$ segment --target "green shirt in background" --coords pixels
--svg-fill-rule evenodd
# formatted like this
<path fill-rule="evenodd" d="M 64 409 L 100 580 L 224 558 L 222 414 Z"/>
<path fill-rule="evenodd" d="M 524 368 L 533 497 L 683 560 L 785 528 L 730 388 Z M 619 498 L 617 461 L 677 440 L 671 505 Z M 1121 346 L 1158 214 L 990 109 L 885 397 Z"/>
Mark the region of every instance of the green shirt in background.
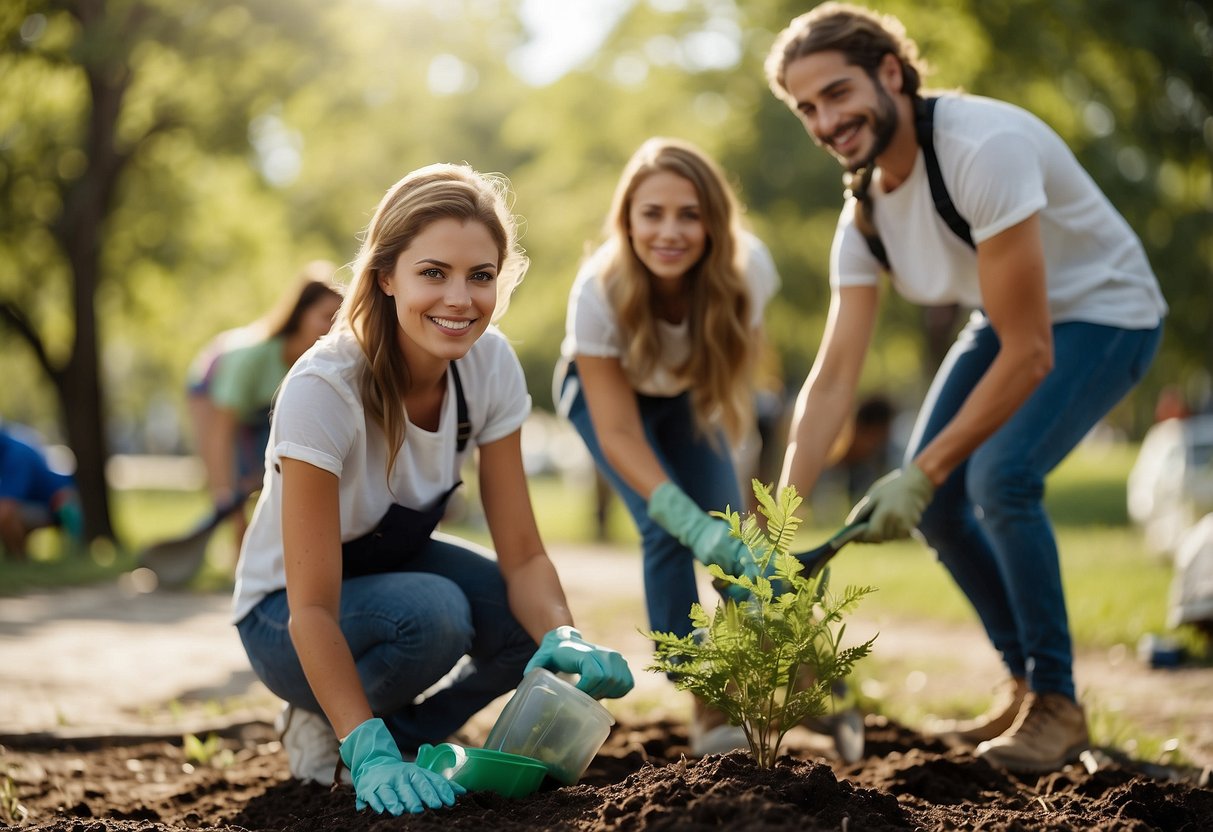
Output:
<path fill-rule="evenodd" d="M 236 412 L 241 423 L 258 425 L 266 419 L 266 414 L 282 381 L 289 369 L 283 360 L 283 338 L 276 337 L 228 352 L 220 358 L 210 388 L 210 396 L 216 405 Z"/>

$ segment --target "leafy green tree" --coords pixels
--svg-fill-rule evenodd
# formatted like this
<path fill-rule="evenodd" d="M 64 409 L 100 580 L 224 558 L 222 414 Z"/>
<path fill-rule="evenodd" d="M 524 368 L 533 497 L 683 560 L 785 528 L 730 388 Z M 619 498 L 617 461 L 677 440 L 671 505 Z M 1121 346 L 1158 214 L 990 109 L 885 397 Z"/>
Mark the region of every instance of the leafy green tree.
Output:
<path fill-rule="evenodd" d="M 112 536 L 104 472 L 111 444 L 136 435 L 150 407 L 179 411 L 183 373 L 191 354 L 219 329 L 245 323 L 269 307 L 302 262 L 315 257 L 351 260 L 371 208 L 391 182 L 413 167 L 439 160 L 467 161 L 485 170 L 509 170 L 520 155 L 501 152 L 495 128 L 510 110 L 519 86 L 496 71 L 519 36 L 517 24 L 497 22 L 497 11 L 475 2 L 388 7 L 344 0 L 231 0 L 199 5 L 173 0 L 26 0 L 0 9 L 1 65 L 9 92 L 0 108 L 0 338 L 16 355 L 12 376 L 34 392 L 50 386 L 63 433 L 76 456 L 90 539 Z M 5 410 L 33 417 L 49 403 L 11 390 L 4 395 Z"/>
<path fill-rule="evenodd" d="M 112 536 L 104 472 L 108 453 L 98 310 L 111 306 L 175 300 L 173 290 L 158 292 L 155 283 L 200 249 L 185 244 L 189 235 L 215 218 L 192 216 L 191 196 L 223 181 L 248 194 L 258 191 L 252 172 L 225 166 L 225 156 L 243 157 L 248 151 L 248 125 L 279 91 L 305 83 L 321 66 L 312 56 L 324 54 L 308 24 L 307 4 L 269 0 L 188 5 L 150 0 L 28 0 L 6 5 L 0 15 L 6 89 L 0 162 L 0 260 L 6 267 L 0 278 L 0 320 L 26 345 L 54 389 L 68 443 L 76 454 L 88 539 Z M 225 260 L 221 247 L 197 262 L 196 272 Z"/>
<path fill-rule="evenodd" d="M 988 2 L 973 0 L 965 5 L 985 36 L 987 57 L 965 83 L 975 91 L 995 95 L 1008 89 L 1008 97 L 1040 114 L 1063 135 L 1088 170 L 1142 238 L 1170 304 L 1163 349 L 1143 395 L 1135 397 L 1136 424 L 1147 424 L 1157 389 L 1165 383 L 1207 374 L 1213 366 L 1213 324 L 1208 303 L 1192 303 L 1191 298 L 1208 298 L 1213 257 L 1213 61 L 1213 21 L 1208 4 L 1182 0 L 1148 4 L 1109 0 L 1088 3 L 996 0 Z"/>

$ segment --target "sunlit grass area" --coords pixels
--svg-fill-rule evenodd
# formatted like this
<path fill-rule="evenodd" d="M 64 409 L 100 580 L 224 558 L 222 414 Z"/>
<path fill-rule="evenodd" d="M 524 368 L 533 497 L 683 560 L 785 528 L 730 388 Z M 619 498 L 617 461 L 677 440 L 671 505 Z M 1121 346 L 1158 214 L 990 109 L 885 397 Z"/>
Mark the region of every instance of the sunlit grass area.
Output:
<path fill-rule="evenodd" d="M 1058 539 L 1072 628 L 1076 642 L 1090 647 L 1133 642 L 1144 632 L 1165 630 L 1167 597 L 1172 575 L 1171 565 L 1146 553 L 1138 532 L 1128 524 L 1125 502 L 1125 483 L 1137 448 L 1120 445 L 1084 445 L 1062 464 L 1049 481 L 1046 497 Z M 931 551 L 915 540 L 874 546 L 853 544 L 842 550 L 832 563 L 832 579 L 840 583 L 873 585 L 879 590 L 863 601 L 866 614 L 930 618 L 947 622 L 973 623 L 976 615 Z M 834 529 L 812 524 L 799 537 L 808 546 L 824 541 Z"/>
<path fill-rule="evenodd" d="M 1050 479 L 1047 498 L 1059 537 L 1068 600 L 1076 640 L 1085 646 L 1131 643 L 1143 633 L 1164 629 L 1170 565 L 1146 555 L 1136 530 L 1127 524 L 1124 484 L 1136 452 L 1136 446 L 1086 444 L 1073 454 Z M 123 547 L 95 546 L 92 558 L 59 556 L 54 532 L 43 532 L 35 542 L 35 557 L 28 563 L 0 562 L 0 591 L 11 594 L 38 588 L 107 579 L 133 567 L 137 552 L 151 543 L 188 532 L 206 517 L 210 506 L 202 492 L 132 490 L 113 493 L 114 522 Z M 872 546 L 851 544 L 831 563 L 834 582 L 875 585 L 879 590 L 864 601 L 865 614 L 922 618 L 972 624 L 975 615 L 928 548 L 914 541 Z M 572 485 L 555 476 L 534 477 L 529 485 L 540 528 L 549 547 L 595 542 L 597 532 L 592 486 Z M 216 530 L 209 545 L 206 567 L 193 584 L 199 591 L 229 588 L 236 554 L 233 531 L 225 524 Z M 613 497 L 608 511 L 607 538 L 612 543 L 638 549 L 637 535 L 622 504 Z M 451 532 L 487 545 L 491 542 L 476 509 L 475 494 L 469 489 L 463 520 L 444 527 Z M 839 517 L 811 517 L 801 531 L 800 542 L 805 548 L 823 542 L 843 519 Z"/>

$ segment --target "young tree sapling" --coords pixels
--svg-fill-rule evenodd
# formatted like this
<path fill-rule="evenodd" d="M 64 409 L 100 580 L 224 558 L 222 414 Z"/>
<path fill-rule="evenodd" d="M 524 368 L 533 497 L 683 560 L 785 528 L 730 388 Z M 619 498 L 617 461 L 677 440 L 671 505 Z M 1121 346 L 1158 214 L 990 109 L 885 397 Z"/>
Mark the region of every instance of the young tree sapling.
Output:
<path fill-rule="evenodd" d="M 789 551 L 800 521 L 794 514 L 801 501 L 793 487 L 781 488 L 776 501 L 769 486 L 753 481 L 759 511 L 766 519 L 765 530 L 752 512 L 744 520 L 732 509 L 712 513 L 730 522 L 733 535 L 744 542 L 759 569 L 757 577 L 726 575 L 718 565 L 708 567 L 715 580 L 744 587 L 750 594 L 745 602 L 722 601 L 710 615 L 698 602 L 689 613 L 696 631 L 684 637 L 658 632 L 645 633 L 656 642 L 654 663 L 646 669 L 671 674 L 678 689 L 686 690 L 727 714 L 731 723 L 742 726 L 754 759 L 760 768 L 772 768 L 786 732 L 805 719 L 827 713 L 834 683 L 850 675 L 856 663 L 869 654 L 874 638 L 856 646 L 842 647 L 846 616 L 873 587 L 846 587 L 840 595 L 829 591 L 829 569 L 815 576 L 805 576 L 801 562 Z"/>

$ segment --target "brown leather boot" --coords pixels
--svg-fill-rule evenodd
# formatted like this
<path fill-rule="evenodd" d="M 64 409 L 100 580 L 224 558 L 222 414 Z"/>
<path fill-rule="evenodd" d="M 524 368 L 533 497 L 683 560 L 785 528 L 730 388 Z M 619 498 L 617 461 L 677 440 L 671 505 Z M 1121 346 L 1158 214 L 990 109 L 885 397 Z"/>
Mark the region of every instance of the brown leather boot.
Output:
<path fill-rule="evenodd" d="M 1079 754 L 1089 747 L 1089 735 L 1082 706 L 1061 693 L 1029 693 L 1025 699 L 1023 707 L 1011 729 L 1001 736 L 982 743 L 977 748 L 975 754 L 993 765 L 1016 772 L 1037 773 L 1056 771 L 1078 758 Z"/>
<path fill-rule="evenodd" d="M 722 754 L 739 749 L 748 749 L 749 745 L 743 729 L 739 726 L 729 724 L 727 715 L 722 711 L 711 706 L 697 696 L 693 699 L 693 712 L 689 730 L 691 750 L 693 756 L 700 757 L 712 754 Z"/>
<path fill-rule="evenodd" d="M 993 699 L 984 713 L 974 718 L 963 720 L 934 720 L 923 729 L 924 736 L 941 740 L 951 745 L 973 747 L 1002 735 L 1009 730 L 1020 712 L 1029 688 L 1023 677 L 1008 677 L 996 688 Z"/>

